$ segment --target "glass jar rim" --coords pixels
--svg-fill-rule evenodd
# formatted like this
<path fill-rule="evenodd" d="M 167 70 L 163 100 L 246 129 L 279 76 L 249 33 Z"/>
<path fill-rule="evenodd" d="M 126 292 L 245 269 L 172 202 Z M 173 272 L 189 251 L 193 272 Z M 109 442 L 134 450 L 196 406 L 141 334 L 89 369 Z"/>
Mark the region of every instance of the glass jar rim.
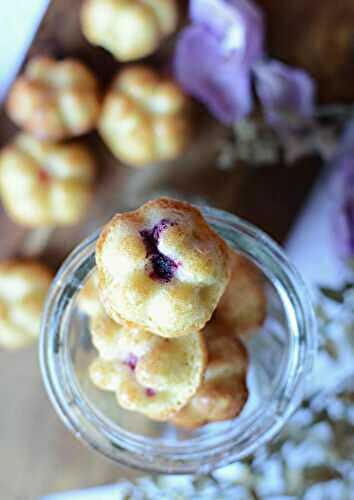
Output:
<path fill-rule="evenodd" d="M 155 472 L 172 473 L 201 473 L 248 456 L 275 436 L 301 401 L 306 380 L 312 368 L 317 347 L 315 320 L 310 295 L 300 275 L 290 263 L 281 248 L 261 230 L 232 214 L 209 207 L 199 207 L 209 224 L 230 242 L 230 234 L 238 238 L 233 243 L 236 250 L 244 254 L 258 265 L 275 286 L 283 301 L 295 314 L 291 315 L 291 325 L 290 350 L 284 372 L 273 390 L 271 401 L 266 403 L 237 424 L 237 429 L 223 430 L 210 435 L 203 441 L 200 437 L 192 437 L 189 441 L 178 444 L 160 444 L 156 451 L 156 440 L 136 435 L 126 430 L 113 428 L 107 419 L 97 414 L 78 393 L 68 368 L 64 334 L 75 297 L 95 265 L 94 247 L 98 236 L 98 231 L 82 242 L 67 258 L 56 275 L 48 295 L 43 315 L 39 347 L 40 365 L 45 386 L 52 403 L 68 428 L 87 444 L 119 464 Z"/>

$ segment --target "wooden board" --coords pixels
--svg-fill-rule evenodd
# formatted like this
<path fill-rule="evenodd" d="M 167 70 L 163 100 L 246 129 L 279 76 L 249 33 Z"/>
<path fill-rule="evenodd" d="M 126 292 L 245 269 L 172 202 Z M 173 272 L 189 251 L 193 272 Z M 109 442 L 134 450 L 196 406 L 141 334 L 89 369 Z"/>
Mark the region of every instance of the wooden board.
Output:
<path fill-rule="evenodd" d="M 337 2 L 330 0 L 298 0 L 294 1 L 274 0 L 257 0 L 258 4 L 264 9 L 267 27 L 267 46 L 272 56 L 278 58 L 291 65 L 306 69 L 316 81 L 318 93 L 318 98 L 321 103 L 354 103 L 354 49 L 353 45 L 354 33 L 354 0 L 341 0 Z"/>
<path fill-rule="evenodd" d="M 95 201 L 86 220 L 78 227 L 56 230 L 41 255 L 42 259 L 56 268 L 75 245 L 118 210 L 130 208 L 159 193 L 175 194 L 191 200 L 201 200 L 217 207 L 231 211 L 257 224 L 279 241 L 283 240 L 319 169 L 319 162 L 309 159 L 291 167 L 281 165 L 254 170 L 240 165 L 229 171 L 215 169 L 215 155 L 219 141 L 225 136 L 225 129 L 203 117 L 199 123 L 198 132 L 190 152 L 183 158 L 170 165 L 139 171 L 120 165 L 107 150 L 95 133 L 82 139 L 92 148 L 97 159 L 98 171 Z M 107 482 L 123 477 L 129 477 L 135 473 L 115 466 L 78 442 L 58 419 L 45 394 L 39 372 L 36 347 L 20 352 L 0 352 L 1 379 L 0 390 L 2 407 L 0 414 L 0 498 L 5 499 L 35 499 L 50 492 L 80 488 Z M 99 76 L 104 88 L 119 66 L 104 50 L 92 48 L 82 37 L 78 23 L 79 0 L 57 0 L 52 3 L 31 49 L 30 54 L 50 53 L 59 56 L 76 56 L 87 62 Z M 9 221 L 0 207 L 0 259 L 19 254 L 28 232 Z M 0 145 L 4 145 L 14 133 L 15 129 L 2 111 L 0 118 Z"/>

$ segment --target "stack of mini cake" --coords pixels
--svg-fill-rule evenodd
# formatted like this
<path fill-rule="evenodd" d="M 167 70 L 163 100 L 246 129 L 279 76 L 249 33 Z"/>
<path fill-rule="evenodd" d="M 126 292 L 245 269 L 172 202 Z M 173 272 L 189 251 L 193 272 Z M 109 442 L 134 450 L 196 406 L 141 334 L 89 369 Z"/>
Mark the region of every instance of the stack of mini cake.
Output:
<path fill-rule="evenodd" d="M 247 383 L 248 355 L 239 337 L 250 334 L 263 324 L 266 312 L 266 301 L 262 277 L 255 266 L 229 248 L 221 237 L 209 227 L 199 210 L 186 203 L 164 198 L 147 203 L 134 212 L 118 214 L 103 228 L 96 247 L 96 270 L 79 295 L 79 308 L 90 316 L 90 329 L 93 343 L 99 354 L 90 367 L 90 379 L 100 389 L 115 392 L 118 403 L 124 408 L 139 412 L 155 420 L 166 421 L 188 428 L 194 428 L 210 422 L 234 418 L 240 413 L 248 397 Z"/>

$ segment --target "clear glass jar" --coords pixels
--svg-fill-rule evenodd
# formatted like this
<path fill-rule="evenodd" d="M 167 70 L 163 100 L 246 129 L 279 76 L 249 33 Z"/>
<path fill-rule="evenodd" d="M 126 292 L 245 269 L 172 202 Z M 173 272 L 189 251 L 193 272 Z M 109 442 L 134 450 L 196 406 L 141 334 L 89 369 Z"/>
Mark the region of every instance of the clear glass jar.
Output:
<path fill-rule="evenodd" d="M 113 394 L 101 391 L 92 384 L 88 376 L 88 367 L 96 354 L 91 342 L 88 327 L 88 319 L 77 307 L 78 293 L 95 268 L 95 243 L 99 233 L 93 235 L 76 248 L 63 264 L 54 281 L 48 297 L 43 319 L 40 343 L 40 362 L 45 385 L 52 402 L 64 422 L 77 437 L 117 463 L 155 472 L 174 473 L 202 473 L 238 460 L 250 454 L 277 434 L 302 399 L 305 385 L 312 367 L 316 350 L 315 321 L 309 294 L 301 278 L 288 261 L 281 249 L 265 234 L 251 225 L 228 213 L 206 207 L 201 209 L 209 223 L 233 248 L 253 261 L 263 273 L 267 281 L 268 314 L 266 322 L 258 334 L 246 343 L 250 356 L 248 382 L 250 397 L 241 415 L 233 420 L 211 424 L 194 431 L 182 431 L 166 423 L 155 423 L 142 416 L 119 408 Z"/>

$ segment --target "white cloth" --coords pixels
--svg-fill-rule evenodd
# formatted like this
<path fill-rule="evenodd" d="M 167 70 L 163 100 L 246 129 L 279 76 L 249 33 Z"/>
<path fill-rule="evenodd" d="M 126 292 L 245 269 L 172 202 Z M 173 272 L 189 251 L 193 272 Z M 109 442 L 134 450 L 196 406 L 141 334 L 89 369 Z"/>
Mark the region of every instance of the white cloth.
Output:
<path fill-rule="evenodd" d="M 78 491 L 73 491 L 64 493 L 60 493 L 47 496 L 41 498 L 40 500 L 120 500 L 127 497 L 131 493 L 132 489 L 131 485 L 128 483 L 122 483 L 120 484 L 115 484 L 97 487 L 92 488 Z"/>
<path fill-rule="evenodd" d="M 298 269 L 309 286 L 315 286 L 340 287 L 345 279 L 347 271 L 335 248 L 336 244 L 336 237 L 333 225 L 333 207 L 331 204 L 331 194 L 328 179 L 330 175 L 330 166 L 318 181 L 302 211 L 299 216 L 286 244 L 286 252 L 292 262 Z"/>
<path fill-rule="evenodd" d="M 32 40 L 37 30 L 42 17 L 49 3 L 49 0 L 0 0 L 0 9 L 1 13 L 0 20 L 0 104 L 6 96 L 8 88 L 15 77 L 23 61 Z"/>

